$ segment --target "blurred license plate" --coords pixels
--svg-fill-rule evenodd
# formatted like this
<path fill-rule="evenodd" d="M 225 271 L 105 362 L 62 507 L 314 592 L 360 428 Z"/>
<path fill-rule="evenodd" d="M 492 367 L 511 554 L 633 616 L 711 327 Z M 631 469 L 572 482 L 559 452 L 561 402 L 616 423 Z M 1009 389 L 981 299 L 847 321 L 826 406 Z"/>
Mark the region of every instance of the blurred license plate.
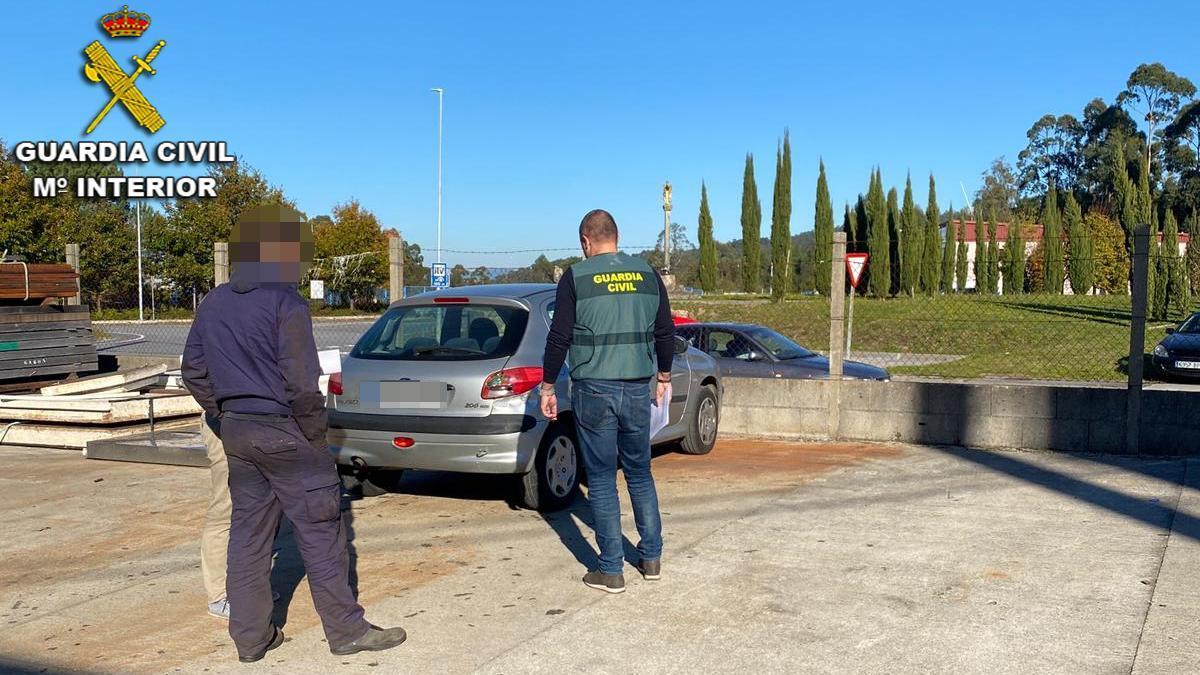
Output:
<path fill-rule="evenodd" d="M 1187 369 L 1200 369 L 1200 362 L 1190 361 L 1176 361 L 1176 368 Z"/>
<path fill-rule="evenodd" d="M 445 382 L 409 381 L 388 382 L 363 383 L 364 403 L 377 405 L 380 409 L 444 409 L 449 402 L 449 388 Z"/>

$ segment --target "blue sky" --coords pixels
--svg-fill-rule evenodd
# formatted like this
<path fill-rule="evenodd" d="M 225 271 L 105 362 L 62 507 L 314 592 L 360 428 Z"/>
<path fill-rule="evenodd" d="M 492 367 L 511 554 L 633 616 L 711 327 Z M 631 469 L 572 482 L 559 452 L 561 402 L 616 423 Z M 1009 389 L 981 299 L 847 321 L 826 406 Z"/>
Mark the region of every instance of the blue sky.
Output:
<path fill-rule="evenodd" d="M 1031 123 L 1046 112 L 1078 114 L 1095 95 L 1112 100 L 1137 64 L 1155 60 L 1200 82 L 1200 44 L 1194 39 L 1200 5 L 1188 2 L 1091 2 L 1069 11 L 1064 3 L 824 3 L 816 8 L 800 2 L 578 3 L 373 2 L 337 3 L 132 2 L 154 19 L 150 30 L 139 40 L 102 40 L 128 71 L 129 56 L 165 39 L 156 77 L 143 76 L 138 85 L 168 123 L 150 138 L 117 109 L 90 137 L 100 140 L 222 140 L 314 216 L 352 197 L 431 252 L 436 240 L 436 87 L 445 87 L 444 248 L 474 251 L 575 248 L 577 221 L 591 207 L 613 211 L 627 245 L 650 245 L 661 225 L 660 190 L 666 178 L 675 185 L 675 218 L 695 237 L 700 182 L 707 181 L 718 240 L 738 239 L 743 156 L 754 152 L 767 232 L 775 146 L 785 127 L 791 129 L 793 152 L 793 233 L 811 229 L 817 160 L 824 157 L 836 210 L 864 190 L 872 165 L 880 164 L 886 183 L 901 186 L 909 169 L 922 204 L 929 171 L 937 178 L 941 205 L 963 202 L 959 181 L 973 194 L 982 172 L 997 155 L 1015 160 Z M 45 2 L 28 8 L 42 29 L 8 32 L 0 47 L 8 93 L 0 110 L 0 136 L 10 145 L 21 140 L 77 140 L 108 94 L 82 78 L 83 47 L 102 36 L 96 20 L 121 2 Z M 446 253 L 448 262 L 505 266 L 528 263 L 536 254 Z"/>

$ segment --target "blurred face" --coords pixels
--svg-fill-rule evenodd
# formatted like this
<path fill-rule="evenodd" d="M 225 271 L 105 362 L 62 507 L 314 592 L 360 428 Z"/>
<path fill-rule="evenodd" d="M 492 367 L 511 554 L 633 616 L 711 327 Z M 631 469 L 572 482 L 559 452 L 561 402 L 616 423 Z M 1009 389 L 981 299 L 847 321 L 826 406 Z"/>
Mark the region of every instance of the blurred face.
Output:
<path fill-rule="evenodd" d="M 311 266 L 314 250 L 312 229 L 299 212 L 284 206 L 261 206 L 245 212 L 234 227 L 230 240 L 229 251 L 234 273 L 241 280 L 262 283 L 299 283 Z"/>

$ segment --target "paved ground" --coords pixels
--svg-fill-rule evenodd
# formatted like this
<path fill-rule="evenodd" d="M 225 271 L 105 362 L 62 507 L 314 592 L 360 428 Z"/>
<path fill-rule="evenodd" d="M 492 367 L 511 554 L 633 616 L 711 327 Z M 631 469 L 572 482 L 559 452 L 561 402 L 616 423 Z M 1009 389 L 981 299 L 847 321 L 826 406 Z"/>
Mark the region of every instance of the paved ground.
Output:
<path fill-rule="evenodd" d="M 150 354 L 159 355 L 182 354 L 190 324 L 188 320 L 174 321 L 140 322 L 131 321 L 116 321 L 94 322 L 94 328 L 102 332 L 97 346 L 103 353 L 116 354 Z M 318 349 L 338 348 L 347 353 L 357 340 L 373 323 L 373 319 L 319 317 L 314 320 L 314 335 Z"/>
<path fill-rule="evenodd" d="M 274 581 L 289 642 L 255 667 L 237 664 L 222 623 L 205 615 L 195 547 L 207 485 L 205 470 L 81 460 L 77 453 L 0 449 L 0 660 L 3 672 L 632 672 L 984 672 L 1173 673 L 1193 671 L 1200 653 L 1194 613 L 1200 597 L 1200 463 L 1025 453 L 993 453 L 883 445 L 802 445 L 724 440 L 707 458 L 670 454 L 656 458 L 667 540 L 663 582 L 632 579 L 625 595 L 607 597 L 577 582 L 592 553 L 587 504 L 547 518 L 508 506 L 501 484 L 486 478 L 414 473 L 402 493 L 356 502 L 344 515 L 352 531 L 362 598 L 371 621 L 406 626 L 411 641 L 394 652 L 338 658 L 328 654 L 287 535 Z"/>

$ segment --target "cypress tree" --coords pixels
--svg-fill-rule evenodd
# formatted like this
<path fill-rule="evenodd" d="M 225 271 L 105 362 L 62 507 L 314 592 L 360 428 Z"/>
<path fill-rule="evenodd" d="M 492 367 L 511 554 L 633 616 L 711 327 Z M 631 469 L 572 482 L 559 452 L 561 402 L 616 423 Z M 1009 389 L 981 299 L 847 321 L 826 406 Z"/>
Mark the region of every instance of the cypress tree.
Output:
<path fill-rule="evenodd" d="M 1186 271 L 1189 288 L 1193 294 L 1200 295 L 1200 242 L 1195 237 L 1200 234 L 1200 219 L 1195 208 L 1190 216 L 1188 226 L 1189 240 L 1186 255 Z"/>
<path fill-rule="evenodd" d="M 959 293 L 965 293 L 968 274 L 968 246 L 966 240 L 966 220 L 960 217 L 957 229 L 957 250 L 955 258 L 955 279 L 957 288 Z"/>
<path fill-rule="evenodd" d="M 1153 318 L 1160 320 L 1166 319 L 1167 311 L 1168 270 L 1165 252 L 1159 237 L 1159 222 L 1158 211 L 1155 207 L 1152 211 L 1150 234 L 1147 284 L 1149 315 Z"/>
<path fill-rule="evenodd" d="M 975 246 L 973 268 L 975 279 L 975 293 L 985 293 L 991 287 L 988 278 L 989 267 L 988 260 L 988 248 L 986 224 L 982 212 L 982 201 L 974 209 L 975 224 L 974 222 Z"/>
<path fill-rule="evenodd" d="M 1062 233 L 1061 218 L 1055 184 L 1051 182 L 1043 204 L 1042 220 L 1043 228 L 1043 264 L 1044 286 L 1046 291 L 1051 294 L 1062 294 L 1063 288 L 1064 264 L 1062 252 Z"/>
<path fill-rule="evenodd" d="M 921 267 L 920 248 L 924 243 L 923 223 L 918 224 L 912 190 L 911 173 L 906 178 L 906 182 L 898 230 L 900 234 L 901 253 L 899 262 L 900 270 L 900 286 L 901 292 L 913 297 L 920 286 L 920 273 Z"/>
<path fill-rule="evenodd" d="M 1064 221 L 1068 242 L 1068 273 L 1073 294 L 1082 295 L 1088 294 L 1093 286 L 1094 272 L 1094 255 L 1090 235 L 1084 226 L 1081 209 L 1073 193 L 1069 191 L 1065 200 Z"/>
<path fill-rule="evenodd" d="M 772 300 L 781 301 L 789 289 L 791 244 L 790 227 L 791 199 L 791 158 L 789 134 L 785 131 L 782 150 L 778 153 L 772 219 L 771 238 Z"/>
<path fill-rule="evenodd" d="M 940 210 L 937 203 L 935 183 L 931 172 L 929 180 L 928 200 L 925 215 L 924 241 L 922 247 L 922 258 L 921 288 L 927 295 L 934 295 L 938 294 L 939 280 L 941 272 L 941 244 L 939 238 L 940 226 Z"/>
<path fill-rule="evenodd" d="M 856 234 L 854 238 L 856 245 L 855 251 L 860 252 L 865 252 L 869 250 L 870 243 L 869 234 L 870 230 L 869 225 L 869 211 L 867 199 L 861 194 L 859 194 L 854 208 L 854 225 Z M 870 275 L 869 267 L 865 274 Z M 872 174 L 872 183 L 874 179 L 874 174 Z"/>
<path fill-rule="evenodd" d="M 1111 152 L 1110 170 L 1113 177 L 1113 186 L 1116 205 L 1116 216 L 1120 222 L 1125 235 L 1125 244 L 1127 259 L 1132 260 L 1133 242 L 1133 229 L 1137 224 L 1139 218 L 1134 185 L 1129 177 L 1123 153 L 1118 143 Z"/>
<path fill-rule="evenodd" d="M 855 239 L 856 236 L 853 217 L 848 203 L 846 201 L 842 226 L 842 231 L 846 234 L 847 238 L 848 250 L 854 251 Z"/>
<path fill-rule="evenodd" d="M 742 282 L 743 290 L 748 293 L 761 293 L 761 203 L 758 196 L 754 172 L 753 156 L 748 153 L 745 160 L 741 216 L 743 253 L 742 260 Z"/>
<path fill-rule="evenodd" d="M 1009 224 L 1005 247 L 1005 265 L 1003 291 L 1005 295 L 1015 295 L 1024 293 L 1024 282 L 1026 261 L 1024 253 L 1025 245 L 1021 232 L 1021 223 L 1014 218 Z"/>
<path fill-rule="evenodd" d="M 953 207 L 951 202 L 944 241 L 944 248 L 941 258 L 940 281 L 941 291 L 948 294 L 954 291 L 954 278 L 957 261 L 956 256 L 956 250 L 957 246 L 954 234 Z M 933 223 L 934 229 L 938 227 L 937 223 Z"/>
<path fill-rule="evenodd" d="M 888 190 L 887 199 L 887 218 L 890 246 L 888 253 L 890 260 L 891 281 L 889 291 L 893 295 L 900 292 L 900 280 L 899 275 L 901 270 L 900 229 L 900 220 L 901 216 L 899 204 L 898 192 L 894 186 Z"/>
<path fill-rule="evenodd" d="M 999 248 L 997 238 L 997 224 L 994 206 L 989 212 L 988 233 L 988 290 L 989 294 L 995 295 L 999 289 L 1000 274 L 999 273 L 1000 259 Z"/>
<path fill-rule="evenodd" d="M 870 262 L 869 287 L 871 293 L 877 297 L 885 297 L 890 293 L 891 279 L 890 254 L 890 241 L 887 206 L 884 195 L 880 170 L 877 167 L 873 174 L 868 194 L 866 208 Z"/>
<path fill-rule="evenodd" d="M 819 173 L 816 190 L 816 200 L 814 218 L 814 233 L 815 245 L 813 262 L 815 266 L 815 283 L 818 293 L 828 296 L 830 291 L 832 243 L 834 226 L 834 217 L 827 182 L 823 160 L 819 163 Z"/>
<path fill-rule="evenodd" d="M 706 292 L 712 292 L 716 290 L 718 273 L 717 266 L 717 250 L 713 235 L 713 223 L 709 208 L 706 186 L 702 180 L 702 190 L 700 208 L 698 220 L 698 234 L 700 253 L 700 286 Z"/>
<path fill-rule="evenodd" d="M 1179 253 L 1179 231 L 1178 222 L 1172 209 L 1168 208 L 1164 219 L 1163 240 L 1160 255 L 1165 262 L 1166 316 L 1180 316 L 1186 312 L 1189 301 L 1188 286 L 1182 258 Z"/>

